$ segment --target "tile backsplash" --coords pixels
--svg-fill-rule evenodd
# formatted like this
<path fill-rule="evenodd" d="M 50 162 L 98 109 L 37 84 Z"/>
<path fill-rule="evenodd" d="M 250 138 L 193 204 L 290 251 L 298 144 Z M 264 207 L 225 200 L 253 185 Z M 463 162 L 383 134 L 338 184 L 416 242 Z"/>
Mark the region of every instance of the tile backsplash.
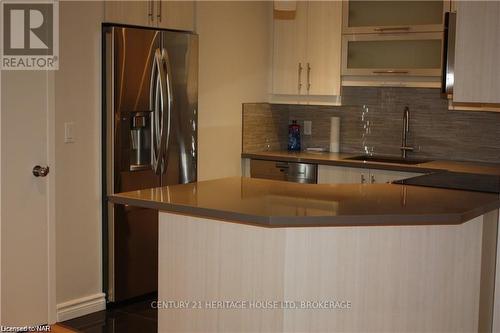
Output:
<path fill-rule="evenodd" d="M 297 120 L 303 126 L 304 120 L 312 120 L 312 135 L 302 135 L 302 148 L 313 147 L 328 148 L 330 135 L 330 117 L 336 116 L 341 118 L 341 152 L 360 153 L 371 150 L 374 154 L 393 155 L 400 155 L 403 110 L 406 105 L 410 108 L 410 134 L 408 138 L 408 144 L 416 149 L 408 155 L 420 158 L 493 162 L 500 162 L 500 113 L 468 111 L 448 111 L 446 100 L 442 98 L 439 89 L 401 88 L 343 87 L 342 106 L 283 105 L 279 104 L 255 103 L 243 105 L 243 152 L 252 152 L 287 149 L 287 126 L 293 120 Z"/>
<path fill-rule="evenodd" d="M 255 152 L 269 150 L 282 150 L 287 149 L 287 139 L 289 116 L 287 111 L 273 110 L 273 106 L 267 103 L 248 103 L 243 105 L 243 115 L 242 148 L 243 152 Z"/>

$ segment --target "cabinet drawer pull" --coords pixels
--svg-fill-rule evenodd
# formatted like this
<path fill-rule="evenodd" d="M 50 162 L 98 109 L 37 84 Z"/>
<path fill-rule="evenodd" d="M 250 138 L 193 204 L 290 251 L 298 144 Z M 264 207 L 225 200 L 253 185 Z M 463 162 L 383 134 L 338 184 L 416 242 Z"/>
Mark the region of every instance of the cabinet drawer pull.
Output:
<path fill-rule="evenodd" d="M 310 78 L 311 68 L 310 63 L 307 63 L 307 91 L 309 95 L 310 87 L 311 87 Z"/>
<path fill-rule="evenodd" d="M 375 74 L 408 74 L 409 72 L 410 71 L 400 70 L 377 70 L 372 72 Z"/>
<path fill-rule="evenodd" d="M 153 0 L 148 0 L 148 16 L 151 22 L 152 20 L 153 22 Z"/>
<path fill-rule="evenodd" d="M 302 69 L 303 69 L 301 64 L 299 61 L 298 66 L 298 93 L 300 94 L 302 86 L 301 79 Z"/>
<path fill-rule="evenodd" d="M 410 29 L 410 27 L 406 26 L 402 27 L 392 27 L 378 28 L 374 28 L 374 31 L 380 32 L 393 31 L 409 31 Z"/>
<path fill-rule="evenodd" d="M 164 0 L 158 0 L 158 11 L 157 16 L 158 22 L 161 22 L 162 20 L 162 1 Z"/>

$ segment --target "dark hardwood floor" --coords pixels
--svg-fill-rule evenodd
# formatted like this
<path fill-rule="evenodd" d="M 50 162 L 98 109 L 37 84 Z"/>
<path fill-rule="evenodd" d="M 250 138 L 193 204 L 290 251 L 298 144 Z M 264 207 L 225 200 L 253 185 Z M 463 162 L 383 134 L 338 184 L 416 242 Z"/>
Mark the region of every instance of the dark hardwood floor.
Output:
<path fill-rule="evenodd" d="M 85 333 L 126 333 L 130 332 L 153 333 L 157 333 L 157 309 L 151 308 L 151 303 L 155 298 L 146 299 L 113 306 L 108 306 L 107 310 L 102 311 L 63 322 L 61 323 L 67 327 Z"/>

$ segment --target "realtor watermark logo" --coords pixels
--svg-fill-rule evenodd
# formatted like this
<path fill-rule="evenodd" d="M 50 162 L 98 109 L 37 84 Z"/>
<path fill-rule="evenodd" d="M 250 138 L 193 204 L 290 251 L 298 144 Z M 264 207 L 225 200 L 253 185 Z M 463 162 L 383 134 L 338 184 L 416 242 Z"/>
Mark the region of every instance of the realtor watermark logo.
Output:
<path fill-rule="evenodd" d="M 31 1 L 1 0 L 1 16 L 2 20 L 1 29 L 1 59 L 0 68 L 3 70 L 54 70 L 58 69 L 59 38 L 59 32 L 58 1 L 36 0 Z"/>

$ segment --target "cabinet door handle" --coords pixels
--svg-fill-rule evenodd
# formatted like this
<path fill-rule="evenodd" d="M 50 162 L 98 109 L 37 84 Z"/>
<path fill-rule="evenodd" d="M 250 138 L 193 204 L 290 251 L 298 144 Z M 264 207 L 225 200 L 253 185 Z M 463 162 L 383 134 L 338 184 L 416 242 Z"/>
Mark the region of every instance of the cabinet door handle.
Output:
<path fill-rule="evenodd" d="M 311 68 L 310 63 L 307 63 L 307 91 L 309 95 L 310 87 L 311 87 L 310 78 Z"/>
<path fill-rule="evenodd" d="M 303 69 L 301 64 L 299 61 L 298 66 L 298 90 L 299 96 L 301 91 L 302 85 L 301 81 L 302 69 Z"/>
<path fill-rule="evenodd" d="M 366 183 L 366 179 L 364 174 L 361 174 L 361 184 L 365 184 Z"/>
<path fill-rule="evenodd" d="M 376 182 L 375 177 L 374 175 L 371 175 L 371 183 L 374 184 Z"/>
<path fill-rule="evenodd" d="M 410 27 L 408 26 L 404 26 L 402 27 L 392 27 L 378 28 L 374 28 L 374 31 L 380 32 L 391 31 L 409 31 L 410 29 Z"/>
<path fill-rule="evenodd" d="M 372 72 L 375 74 L 408 74 L 409 72 L 410 71 L 400 70 L 377 70 Z"/>
<path fill-rule="evenodd" d="M 148 0 L 148 16 L 150 21 L 153 22 L 153 0 Z"/>
<path fill-rule="evenodd" d="M 162 20 L 162 0 L 158 0 L 158 9 L 157 16 L 158 22 L 161 22 Z"/>

